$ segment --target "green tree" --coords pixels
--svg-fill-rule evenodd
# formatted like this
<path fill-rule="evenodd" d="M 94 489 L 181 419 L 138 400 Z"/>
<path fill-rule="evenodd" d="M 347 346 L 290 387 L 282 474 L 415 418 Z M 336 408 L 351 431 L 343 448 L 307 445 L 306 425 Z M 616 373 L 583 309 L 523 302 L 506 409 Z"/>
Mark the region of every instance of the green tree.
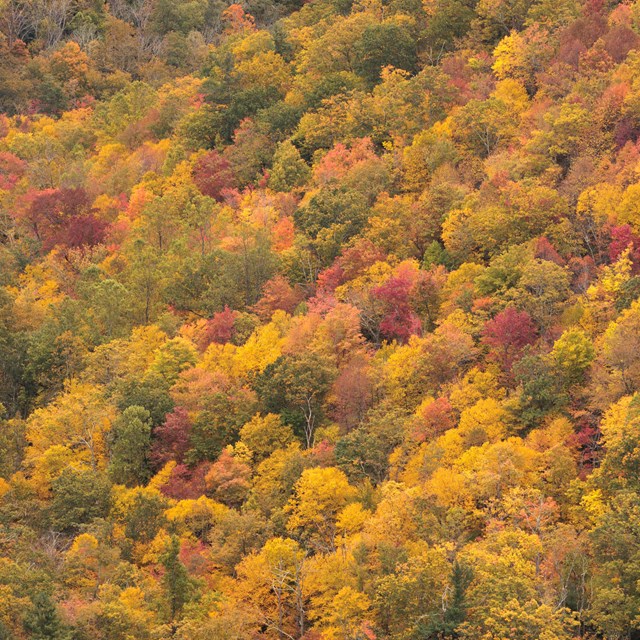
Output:
<path fill-rule="evenodd" d="M 537 355 L 525 355 L 514 367 L 515 377 L 520 386 L 520 392 L 518 408 L 519 417 L 525 425 L 530 427 L 536 425 L 547 415 L 565 406 L 568 399 L 562 389 L 561 380 L 547 359 Z"/>
<path fill-rule="evenodd" d="M 148 463 L 148 455 L 151 439 L 151 417 L 149 412 L 141 406 L 129 406 L 114 423 L 110 435 L 110 458 L 109 471 L 111 476 L 116 483 L 132 486 L 146 483 L 150 476 L 150 471 Z"/>
<path fill-rule="evenodd" d="M 55 604 L 49 594 L 43 591 L 39 591 L 32 597 L 33 609 L 26 614 L 24 622 L 24 626 L 29 638 L 33 640 L 66 640 L 72 636 L 63 624 Z"/>
<path fill-rule="evenodd" d="M 383 67 L 388 65 L 411 72 L 416 71 L 417 57 L 417 50 L 416 43 L 411 33 L 410 25 L 404 24 L 398 20 L 391 19 L 384 22 L 366 28 L 356 45 L 356 54 L 355 71 L 373 85 L 380 81 L 380 73 Z"/>
<path fill-rule="evenodd" d="M 51 524 L 56 531 L 71 532 L 83 524 L 88 524 L 95 518 L 105 517 L 109 511 L 111 500 L 111 485 L 104 474 L 88 469 L 79 469 L 67 468 L 52 483 L 53 498 L 50 509 Z"/>
<path fill-rule="evenodd" d="M 194 588 L 194 582 L 190 577 L 185 566 L 180 560 L 179 556 L 180 550 L 180 542 L 177 536 L 173 535 L 165 553 L 160 557 L 160 561 L 164 569 L 164 574 L 162 580 L 167 596 L 170 609 L 170 617 L 172 621 L 179 618 L 185 605 L 189 601 L 192 596 Z"/>
<path fill-rule="evenodd" d="M 256 380 L 256 389 L 267 411 L 281 413 L 285 421 L 301 431 L 308 448 L 315 444 L 315 432 L 323 417 L 323 403 L 336 373 L 335 368 L 328 358 L 306 351 L 299 355 L 281 357 L 266 369 Z"/>

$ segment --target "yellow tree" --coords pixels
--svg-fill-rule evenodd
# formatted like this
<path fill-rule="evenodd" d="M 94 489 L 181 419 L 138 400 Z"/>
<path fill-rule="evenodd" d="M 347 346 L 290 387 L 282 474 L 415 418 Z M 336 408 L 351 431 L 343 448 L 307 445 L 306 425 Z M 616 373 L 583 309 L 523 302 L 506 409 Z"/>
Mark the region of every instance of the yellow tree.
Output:
<path fill-rule="evenodd" d="M 238 591 L 243 600 L 255 606 L 260 612 L 263 626 L 267 629 L 268 638 L 299 638 L 304 636 L 306 621 L 306 604 L 303 592 L 303 580 L 305 568 L 305 553 L 294 540 L 277 537 L 269 540 L 259 553 L 250 554 L 236 567 L 239 581 Z"/>
<path fill-rule="evenodd" d="M 110 429 L 115 416 L 115 408 L 106 401 L 99 387 L 86 383 L 75 381 L 69 383 L 66 389 L 55 401 L 43 408 L 36 410 L 30 417 L 27 424 L 27 438 L 31 444 L 27 452 L 27 463 L 34 463 L 46 452 L 48 448 L 61 443 L 73 452 L 73 458 L 76 463 L 86 464 L 93 469 L 104 468 L 107 462 L 105 442 L 105 436 Z"/>
<path fill-rule="evenodd" d="M 296 534 L 311 547 L 320 551 L 335 551 L 336 521 L 339 512 L 356 497 L 356 489 L 350 485 L 346 476 L 341 470 L 333 467 L 306 469 L 296 484 L 294 495 L 289 502 L 287 509 L 291 515 L 287 523 L 287 529 Z"/>

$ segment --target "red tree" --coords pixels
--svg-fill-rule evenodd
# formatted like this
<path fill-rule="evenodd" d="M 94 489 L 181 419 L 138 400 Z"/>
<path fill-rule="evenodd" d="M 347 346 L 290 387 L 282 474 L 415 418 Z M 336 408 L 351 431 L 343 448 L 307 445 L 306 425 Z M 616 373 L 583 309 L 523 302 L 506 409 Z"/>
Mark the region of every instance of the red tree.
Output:
<path fill-rule="evenodd" d="M 63 188 L 27 192 L 19 205 L 16 215 L 28 225 L 36 237 L 42 244 L 43 251 L 48 251 L 57 245 L 71 247 L 99 244 L 104 238 L 107 224 L 95 217 L 90 209 L 90 199 L 84 188 L 70 189 Z"/>
<path fill-rule="evenodd" d="M 380 323 L 380 334 L 388 339 L 395 339 L 405 343 L 411 335 L 419 334 L 421 330 L 421 324 L 417 315 L 413 312 L 410 302 L 412 289 L 414 284 L 408 274 L 403 273 L 390 278 L 384 283 L 372 290 L 373 296 L 384 303 L 386 307 L 386 311 Z"/>
<path fill-rule="evenodd" d="M 553 262 L 561 266 L 564 266 L 565 262 L 553 245 L 546 237 L 542 236 L 536 240 L 535 255 L 536 258 Z"/>
<path fill-rule="evenodd" d="M 180 464 L 174 467 L 168 480 L 161 488 L 162 493 L 171 498 L 179 500 L 186 499 L 196 499 L 205 494 L 206 488 L 205 477 L 210 467 L 209 463 L 202 463 L 193 468 L 183 464 Z"/>
<path fill-rule="evenodd" d="M 264 284 L 261 298 L 254 307 L 255 312 L 264 320 L 269 320 L 275 310 L 282 310 L 290 314 L 294 311 L 303 298 L 302 291 L 297 287 L 292 287 L 286 279 L 282 275 L 278 275 L 273 278 Z"/>
<path fill-rule="evenodd" d="M 226 305 L 223 311 L 214 313 L 213 317 L 209 319 L 202 335 L 199 346 L 203 350 L 212 343 L 224 344 L 230 342 L 236 333 L 235 323 L 236 319 L 239 315 L 237 311 L 232 310 Z"/>
<path fill-rule="evenodd" d="M 332 417 L 345 431 L 349 431 L 356 427 L 363 419 L 373 400 L 373 383 L 367 360 L 359 358 L 350 362 L 341 370 L 332 387 L 331 396 Z"/>
<path fill-rule="evenodd" d="M 610 231 L 611 239 L 608 249 L 609 257 L 612 262 L 616 261 L 627 248 L 631 248 L 630 257 L 633 263 L 633 272 L 637 274 L 640 269 L 640 236 L 634 233 L 629 225 L 624 225 L 612 227 Z"/>
<path fill-rule="evenodd" d="M 228 451 L 224 450 L 216 462 L 212 464 L 205 478 L 207 488 L 210 495 L 216 500 L 233 507 L 239 507 L 244 500 L 250 488 L 251 468 L 231 455 Z"/>
<path fill-rule="evenodd" d="M 187 412 L 183 407 L 177 407 L 165 417 L 165 422 L 154 430 L 154 441 L 150 456 L 152 463 L 159 467 L 172 460 L 181 463 L 185 454 L 190 446 L 190 436 L 192 425 Z"/>
<path fill-rule="evenodd" d="M 8 152 L 0 152 L 0 189 L 4 190 L 8 190 L 12 188 L 24 173 L 28 164 L 13 154 Z"/>
<path fill-rule="evenodd" d="M 216 150 L 212 150 L 205 154 L 197 160 L 194 166 L 192 174 L 194 182 L 198 188 L 203 194 L 211 197 L 220 202 L 224 200 L 225 192 L 234 189 L 237 185 L 237 181 L 228 161 Z"/>
<path fill-rule="evenodd" d="M 413 431 L 414 437 L 418 442 L 422 442 L 433 439 L 451 428 L 455 427 L 455 421 L 453 409 L 447 398 L 441 397 L 421 407 L 420 408 L 413 424 Z"/>
<path fill-rule="evenodd" d="M 536 329 L 530 317 L 525 311 L 519 312 L 513 307 L 508 307 L 499 313 L 491 320 L 485 324 L 482 334 L 482 341 L 489 349 L 488 358 L 499 364 L 506 374 L 510 375 L 513 364 L 519 359 L 525 347 L 532 344 L 536 338 Z"/>

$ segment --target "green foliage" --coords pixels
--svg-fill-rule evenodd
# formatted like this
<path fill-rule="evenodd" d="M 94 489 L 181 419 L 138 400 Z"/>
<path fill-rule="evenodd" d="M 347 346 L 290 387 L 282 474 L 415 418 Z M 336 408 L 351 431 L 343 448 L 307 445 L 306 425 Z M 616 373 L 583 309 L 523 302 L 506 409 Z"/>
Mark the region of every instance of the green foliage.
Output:
<path fill-rule="evenodd" d="M 46 592 L 38 592 L 33 598 L 33 609 L 26 614 L 24 624 L 25 629 L 31 638 L 35 640 L 65 640 L 71 637 L 69 630 L 65 628 L 54 602 Z"/>
<path fill-rule="evenodd" d="M 72 531 L 81 525 L 90 523 L 93 519 L 103 517 L 108 514 L 111 500 L 111 488 L 110 484 L 104 475 L 96 473 L 90 469 L 76 470 L 70 468 L 63 471 L 60 475 L 52 484 L 52 497 L 50 519 L 54 530 L 67 532 Z"/>
<path fill-rule="evenodd" d="M 130 486 L 146 483 L 150 476 L 150 472 L 148 464 L 148 454 L 151 438 L 151 426 L 150 413 L 142 407 L 134 406 L 129 406 L 121 415 L 113 426 L 110 436 L 111 441 L 110 448 L 111 453 L 109 471 L 114 482 Z"/>
<path fill-rule="evenodd" d="M 193 588 L 193 582 L 190 578 L 186 568 L 179 558 L 180 545 L 177 537 L 173 536 L 165 553 L 160 557 L 160 561 L 165 571 L 163 578 L 163 584 L 166 591 L 170 609 L 170 619 L 174 620 L 179 617 L 182 612 L 185 605 L 189 600 L 191 592 Z"/>

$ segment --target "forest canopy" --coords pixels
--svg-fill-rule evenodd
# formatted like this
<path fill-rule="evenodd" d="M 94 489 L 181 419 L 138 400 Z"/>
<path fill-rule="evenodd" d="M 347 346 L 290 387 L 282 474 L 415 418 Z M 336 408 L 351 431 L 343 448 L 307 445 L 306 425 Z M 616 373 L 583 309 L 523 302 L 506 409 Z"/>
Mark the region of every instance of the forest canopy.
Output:
<path fill-rule="evenodd" d="M 245 0 L 0 0 L 0 640 L 635 640 L 640 633 L 640 1 L 591 0 Z"/>

